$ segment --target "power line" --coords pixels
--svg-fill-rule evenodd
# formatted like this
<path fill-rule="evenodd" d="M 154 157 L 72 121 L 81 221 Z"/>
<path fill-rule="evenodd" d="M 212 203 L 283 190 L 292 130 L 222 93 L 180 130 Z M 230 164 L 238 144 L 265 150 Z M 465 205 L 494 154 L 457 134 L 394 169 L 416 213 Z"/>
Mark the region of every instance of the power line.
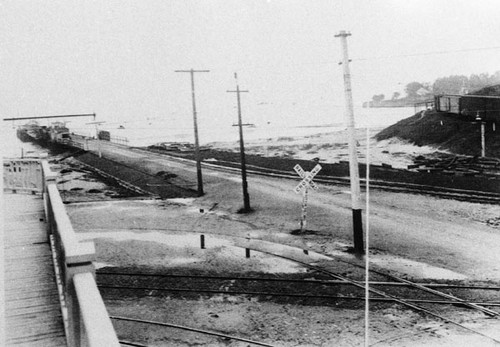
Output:
<path fill-rule="evenodd" d="M 420 56 L 424 56 L 437 55 L 457 53 L 466 52 L 480 51 L 491 50 L 495 50 L 500 49 L 500 46 L 491 46 L 493 47 L 470 48 L 459 49 L 455 50 L 435 51 L 416 53 L 397 55 L 384 56 L 374 57 L 359 58 L 351 59 L 351 61 L 364 61 L 379 60 L 397 58 L 415 57 Z"/>

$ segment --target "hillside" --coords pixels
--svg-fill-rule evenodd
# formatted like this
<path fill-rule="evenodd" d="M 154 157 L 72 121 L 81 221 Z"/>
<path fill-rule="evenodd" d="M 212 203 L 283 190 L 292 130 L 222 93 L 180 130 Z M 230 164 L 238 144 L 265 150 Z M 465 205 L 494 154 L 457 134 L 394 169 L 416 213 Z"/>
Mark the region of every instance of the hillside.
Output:
<path fill-rule="evenodd" d="M 456 154 L 473 155 L 480 155 L 481 151 L 481 136 L 479 123 L 465 121 L 457 119 L 454 115 L 443 113 L 439 113 L 432 111 L 426 111 L 426 113 L 420 112 L 411 117 L 405 119 L 381 131 L 375 136 L 378 141 L 393 138 L 398 138 L 407 140 L 418 146 L 429 145 L 434 146 L 442 150 L 447 150 Z M 493 126 L 489 123 L 486 127 L 486 156 L 500 158 L 500 129 L 493 131 Z"/>
<path fill-rule="evenodd" d="M 495 96 L 500 96 L 500 84 L 495 84 L 497 85 L 492 85 L 481 89 L 470 93 L 470 94 L 475 95 Z"/>

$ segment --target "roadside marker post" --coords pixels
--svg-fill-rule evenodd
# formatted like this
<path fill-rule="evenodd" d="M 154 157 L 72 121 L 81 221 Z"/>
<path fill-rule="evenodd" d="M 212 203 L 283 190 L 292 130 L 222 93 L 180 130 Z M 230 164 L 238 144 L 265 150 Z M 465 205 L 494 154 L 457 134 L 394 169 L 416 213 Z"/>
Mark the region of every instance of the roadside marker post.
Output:
<path fill-rule="evenodd" d="M 317 191 L 318 187 L 313 181 L 313 179 L 321 169 L 321 165 L 317 164 L 310 172 L 304 171 L 302 167 L 298 164 L 293 168 L 302 179 L 302 181 L 295 187 L 294 192 L 298 194 L 302 192 L 303 197 L 302 208 L 301 220 L 300 225 L 301 232 L 306 230 L 307 207 L 308 197 L 308 189 L 311 188 Z"/>

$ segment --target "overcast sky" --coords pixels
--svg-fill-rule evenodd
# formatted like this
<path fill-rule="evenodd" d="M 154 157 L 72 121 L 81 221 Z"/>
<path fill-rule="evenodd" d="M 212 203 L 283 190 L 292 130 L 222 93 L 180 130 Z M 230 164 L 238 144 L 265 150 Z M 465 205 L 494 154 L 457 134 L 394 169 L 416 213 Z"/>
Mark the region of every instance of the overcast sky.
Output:
<path fill-rule="evenodd" d="M 384 93 L 389 97 L 412 81 L 433 82 L 436 78 L 455 74 L 492 73 L 500 69 L 500 2 L 493 0 L 459 1 L 437 0 L 266 0 L 53 1 L 4 1 L 0 2 L 0 87 L 0 103 L 3 117 L 97 112 L 100 120 L 166 118 L 178 123 L 191 116 L 191 100 L 189 74 L 173 72 L 178 69 L 207 69 L 212 72 L 196 74 L 197 104 L 201 120 L 217 123 L 235 120 L 235 95 L 225 91 L 235 88 L 233 73 L 238 72 L 241 88 L 251 92 L 242 96 L 244 116 L 254 122 L 312 119 L 319 123 L 341 121 L 344 103 L 340 40 L 334 36 L 342 29 L 353 34 L 348 39 L 355 104 L 359 105 L 375 94 Z"/>

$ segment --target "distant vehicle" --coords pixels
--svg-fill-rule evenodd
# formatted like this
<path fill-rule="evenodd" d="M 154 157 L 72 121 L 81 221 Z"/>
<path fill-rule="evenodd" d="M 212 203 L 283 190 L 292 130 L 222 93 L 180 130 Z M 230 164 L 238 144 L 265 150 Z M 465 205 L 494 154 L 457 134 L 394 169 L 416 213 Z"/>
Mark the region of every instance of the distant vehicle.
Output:
<path fill-rule="evenodd" d="M 102 130 L 98 132 L 98 139 L 101 140 L 105 141 L 109 141 L 111 140 L 111 136 L 109 131 L 106 131 Z"/>

